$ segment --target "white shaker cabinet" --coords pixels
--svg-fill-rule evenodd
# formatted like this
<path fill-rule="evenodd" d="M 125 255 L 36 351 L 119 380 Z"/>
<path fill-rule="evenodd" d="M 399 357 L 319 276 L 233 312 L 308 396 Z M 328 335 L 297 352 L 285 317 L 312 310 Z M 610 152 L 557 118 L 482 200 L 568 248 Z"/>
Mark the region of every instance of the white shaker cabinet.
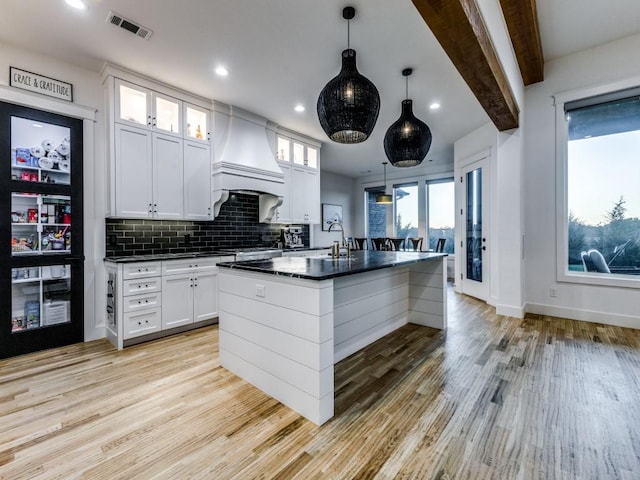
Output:
<path fill-rule="evenodd" d="M 164 261 L 163 266 L 162 285 L 164 304 L 162 311 L 162 328 L 167 329 L 200 322 L 218 316 L 218 274 L 217 261 L 233 261 L 234 257 L 226 257 L 212 257 L 192 259 Z"/>
<path fill-rule="evenodd" d="M 152 176 L 152 135 L 150 131 L 127 125 L 115 124 L 115 212 L 117 216 L 137 218 L 151 218 L 153 214 L 153 206 L 152 195 L 153 191 Z"/>
<path fill-rule="evenodd" d="M 211 118 L 210 101 L 162 84 L 143 77 L 138 77 L 109 65 L 103 72 L 103 81 L 107 92 L 110 174 L 108 216 L 122 218 L 185 220 L 207 221 L 212 219 L 211 202 Z"/>
<path fill-rule="evenodd" d="M 164 304 L 162 310 L 162 329 L 166 329 L 194 323 L 193 322 L 193 298 L 194 294 L 192 273 L 165 276 L 162 277 L 162 285 L 164 297 Z"/>
<path fill-rule="evenodd" d="M 292 171 L 291 192 L 292 214 L 292 222 L 299 223 L 320 223 L 320 182 L 317 170 L 313 170 L 302 167 L 293 166 Z"/>
<path fill-rule="evenodd" d="M 117 216 L 135 218 L 179 219 L 183 218 L 183 147 L 181 139 L 148 131 L 137 127 L 116 124 L 115 131 L 115 208 Z"/>
<path fill-rule="evenodd" d="M 153 165 L 151 174 L 153 179 L 153 218 L 179 220 L 183 218 L 184 212 L 183 197 L 185 188 L 183 170 L 183 140 L 168 135 L 153 133 Z"/>
<path fill-rule="evenodd" d="M 275 213 L 271 220 L 272 223 L 296 223 L 309 224 L 320 223 L 320 208 L 321 202 L 320 193 L 319 146 L 312 145 L 312 139 L 305 139 L 294 132 L 282 129 L 283 133 L 278 133 L 276 140 L 276 157 L 279 165 L 284 175 L 285 193 L 282 205 L 276 209 Z"/>
<path fill-rule="evenodd" d="M 210 161 L 211 155 L 211 149 L 209 145 L 192 141 L 184 141 L 184 218 L 199 221 L 212 220 L 211 203 L 211 165 Z"/>

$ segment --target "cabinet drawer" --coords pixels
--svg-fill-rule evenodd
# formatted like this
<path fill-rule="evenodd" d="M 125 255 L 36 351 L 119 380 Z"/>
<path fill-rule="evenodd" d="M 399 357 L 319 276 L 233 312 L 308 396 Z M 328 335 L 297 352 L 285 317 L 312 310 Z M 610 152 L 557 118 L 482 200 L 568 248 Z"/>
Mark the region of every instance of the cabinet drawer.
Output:
<path fill-rule="evenodd" d="M 161 272 L 161 262 L 157 261 L 158 262 L 142 262 L 126 264 L 123 267 L 123 279 L 126 280 L 148 277 L 160 276 Z"/>
<path fill-rule="evenodd" d="M 162 264 L 162 275 L 169 275 L 192 272 L 195 271 L 201 271 L 215 268 L 217 263 L 221 257 L 216 256 L 214 257 L 203 257 L 186 259 L 163 261 Z"/>
<path fill-rule="evenodd" d="M 123 296 L 128 296 L 132 295 L 143 294 L 161 291 L 161 277 L 153 277 L 149 278 L 134 280 L 127 280 L 123 282 Z"/>
<path fill-rule="evenodd" d="M 123 298 L 123 310 L 125 313 L 132 312 L 154 307 L 161 307 L 161 292 L 148 294 L 128 296 Z"/>
<path fill-rule="evenodd" d="M 156 307 L 158 308 L 148 309 L 143 311 L 124 314 L 124 337 L 125 339 L 148 334 L 161 330 L 161 307 Z"/>

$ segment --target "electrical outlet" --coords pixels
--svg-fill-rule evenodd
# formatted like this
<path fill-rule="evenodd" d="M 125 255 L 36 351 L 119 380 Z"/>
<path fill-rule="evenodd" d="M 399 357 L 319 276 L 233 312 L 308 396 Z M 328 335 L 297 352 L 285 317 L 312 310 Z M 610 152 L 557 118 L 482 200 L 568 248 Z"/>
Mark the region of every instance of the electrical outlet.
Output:
<path fill-rule="evenodd" d="M 259 297 L 265 297 L 265 286 L 263 285 L 257 284 L 256 287 L 256 296 Z"/>
<path fill-rule="evenodd" d="M 550 298 L 551 297 L 557 297 L 558 295 L 558 291 L 556 287 L 551 287 L 549 291 Z"/>

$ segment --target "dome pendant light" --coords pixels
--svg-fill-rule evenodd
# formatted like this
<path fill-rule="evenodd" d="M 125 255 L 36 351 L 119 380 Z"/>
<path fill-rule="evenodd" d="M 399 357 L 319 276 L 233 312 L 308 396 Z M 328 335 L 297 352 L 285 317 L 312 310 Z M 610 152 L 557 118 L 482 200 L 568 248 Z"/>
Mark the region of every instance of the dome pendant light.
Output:
<path fill-rule="evenodd" d="M 393 203 L 393 199 L 392 195 L 387 194 L 386 191 L 387 182 L 386 181 L 386 166 L 388 162 L 382 162 L 384 169 L 384 193 L 377 195 L 376 200 L 376 204 L 391 204 Z"/>
<path fill-rule="evenodd" d="M 349 21 L 355 17 L 355 8 L 346 6 L 343 10 L 343 17 L 348 21 L 347 30 L 347 49 L 342 52 L 342 65 L 340 73 L 330 80 L 320 93 L 317 104 L 317 112 L 321 126 L 330 139 L 338 143 L 351 144 L 363 142 L 370 136 L 378 117 L 380 104 L 380 99 L 378 91 L 374 84 L 358 72 L 356 65 L 356 52 L 349 47 Z"/>
<path fill-rule="evenodd" d="M 408 76 L 412 74 L 412 69 L 407 68 L 402 71 L 402 75 L 406 77 L 406 99 L 402 101 L 402 112 L 398 120 L 389 127 L 384 138 L 384 149 L 387 157 L 392 165 L 398 167 L 411 167 L 419 165 L 427 155 L 432 141 L 432 135 L 428 126 L 423 122 L 415 117 L 412 110 L 412 100 L 408 99 Z"/>

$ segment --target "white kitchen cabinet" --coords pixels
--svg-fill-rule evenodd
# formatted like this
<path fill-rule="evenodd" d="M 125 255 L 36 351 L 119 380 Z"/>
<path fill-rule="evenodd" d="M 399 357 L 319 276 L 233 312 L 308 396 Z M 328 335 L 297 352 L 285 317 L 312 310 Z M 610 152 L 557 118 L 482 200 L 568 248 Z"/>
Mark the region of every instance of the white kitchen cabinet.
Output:
<path fill-rule="evenodd" d="M 292 222 L 297 223 L 307 223 L 309 224 L 320 223 L 320 183 L 318 171 L 306 168 L 294 166 L 292 170 L 291 188 Z"/>
<path fill-rule="evenodd" d="M 174 275 L 163 276 L 162 281 L 162 286 L 164 297 L 164 303 L 162 311 L 162 329 L 172 328 L 193 323 L 193 306 L 194 288 L 193 277 L 191 273 Z"/>
<path fill-rule="evenodd" d="M 218 261 L 233 261 L 234 257 L 212 257 L 163 261 L 162 287 L 164 304 L 162 311 L 162 328 L 166 329 L 201 322 L 218 316 L 218 270 L 216 266 Z"/>
<path fill-rule="evenodd" d="M 115 213 L 119 217 L 137 218 L 182 219 L 184 214 L 183 197 L 184 186 L 183 177 L 183 147 L 181 139 L 131 126 L 116 124 L 115 131 Z"/>
<path fill-rule="evenodd" d="M 310 140 L 304 141 L 304 137 L 287 130 L 285 134 L 279 132 L 276 137 L 276 157 L 279 165 L 284 174 L 285 193 L 282 205 L 277 209 L 271 221 L 273 223 L 298 223 L 309 224 L 320 223 L 320 191 L 319 146 L 312 145 Z"/>
<path fill-rule="evenodd" d="M 209 144 L 211 136 L 210 130 L 211 118 L 211 114 L 209 110 L 190 104 L 184 103 L 184 136 L 185 140 L 194 141 Z"/>
<path fill-rule="evenodd" d="M 116 109 L 116 122 L 158 131 L 175 136 L 182 136 L 182 116 L 183 102 L 175 98 L 132 83 L 117 79 L 115 83 Z"/>
<path fill-rule="evenodd" d="M 185 186 L 183 170 L 183 140 L 168 135 L 153 133 L 153 165 L 151 173 L 153 180 L 153 218 L 179 220 L 184 217 L 184 194 Z"/>
<path fill-rule="evenodd" d="M 185 220 L 207 221 L 212 219 L 211 202 L 212 171 L 211 124 L 211 111 L 207 106 L 210 102 L 195 96 L 154 83 L 142 77 L 138 78 L 110 66 L 103 79 L 107 94 L 110 167 L 108 216 L 122 218 Z"/>
<path fill-rule="evenodd" d="M 106 324 L 106 336 L 119 350 L 128 344 L 139 342 L 141 340 L 126 341 L 150 334 L 155 334 L 153 338 L 174 332 L 196 327 L 212 322 L 218 315 L 218 262 L 234 261 L 235 255 L 200 257 L 171 260 L 124 263 L 106 261 L 107 279 L 107 306 L 108 318 Z"/>
<path fill-rule="evenodd" d="M 198 322 L 219 316 L 218 315 L 218 272 L 216 267 L 216 271 L 208 271 L 196 272 L 194 275 L 194 287 L 193 314 L 194 322 Z"/>
<path fill-rule="evenodd" d="M 115 193 L 115 215 L 120 217 L 141 218 L 151 218 L 153 214 L 152 201 L 153 186 L 152 181 L 152 135 L 150 131 L 127 125 L 117 124 L 115 128 Z"/>
<path fill-rule="evenodd" d="M 201 221 L 212 220 L 211 203 L 211 149 L 209 145 L 192 141 L 184 141 L 184 218 L 192 220 Z"/>

